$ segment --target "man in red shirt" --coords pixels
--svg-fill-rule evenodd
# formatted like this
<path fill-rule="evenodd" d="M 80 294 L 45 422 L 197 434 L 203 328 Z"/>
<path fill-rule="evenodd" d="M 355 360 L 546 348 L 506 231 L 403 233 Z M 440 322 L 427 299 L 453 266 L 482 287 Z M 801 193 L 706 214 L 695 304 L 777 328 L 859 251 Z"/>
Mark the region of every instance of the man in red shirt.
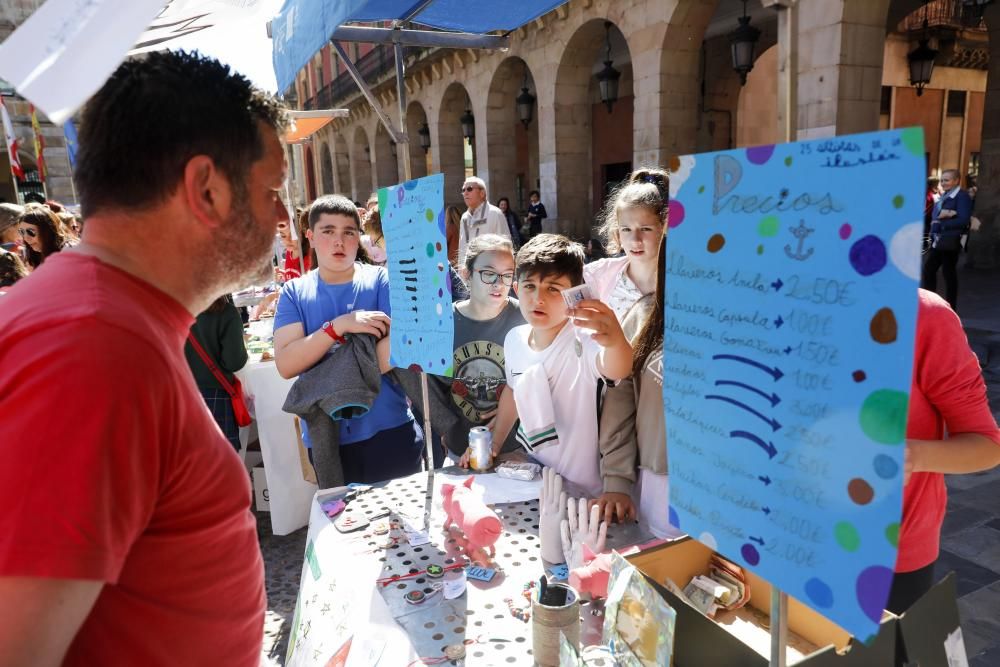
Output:
<path fill-rule="evenodd" d="M 194 317 L 221 293 L 232 291 L 270 273 L 269 257 L 277 223 L 288 218 L 278 195 L 286 175 L 281 139 L 287 119 L 280 104 L 216 61 L 198 55 L 163 52 L 125 61 L 87 105 L 80 126 L 76 182 L 86 223 L 81 245 L 57 254 L 7 293 L 0 314 L 0 587 L 0 663 L 16 665 L 259 665 L 265 605 L 262 561 L 249 503 L 250 487 L 241 462 L 212 419 L 186 365 L 182 347 Z"/>

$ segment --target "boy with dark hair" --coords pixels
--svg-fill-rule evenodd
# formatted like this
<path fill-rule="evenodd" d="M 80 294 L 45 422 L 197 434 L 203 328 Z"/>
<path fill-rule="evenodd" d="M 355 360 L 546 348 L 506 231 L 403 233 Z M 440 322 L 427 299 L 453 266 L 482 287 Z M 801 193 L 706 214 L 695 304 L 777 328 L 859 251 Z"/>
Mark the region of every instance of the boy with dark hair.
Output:
<path fill-rule="evenodd" d="M 586 298 L 569 309 L 563 298 L 563 291 L 583 284 L 584 251 L 581 245 L 560 235 L 540 234 L 529 241 L 518 251 L 516 273 L 520 309 L 527 323 L 510 331 L 504 342 L 507 382 L 513 391 L 520 424 L 517 434 L 518 442 L 535 458 L 581 488 L 592 498 L 599 496 L 602 489 L 599 467 L 596 401 L 598 378 L 616 381 L 627 377 L 631 371 L 632 350 L 613 311 L 601 301 Z M 504 425 L 497 424 L 496 429 L 502 433 Z"/>

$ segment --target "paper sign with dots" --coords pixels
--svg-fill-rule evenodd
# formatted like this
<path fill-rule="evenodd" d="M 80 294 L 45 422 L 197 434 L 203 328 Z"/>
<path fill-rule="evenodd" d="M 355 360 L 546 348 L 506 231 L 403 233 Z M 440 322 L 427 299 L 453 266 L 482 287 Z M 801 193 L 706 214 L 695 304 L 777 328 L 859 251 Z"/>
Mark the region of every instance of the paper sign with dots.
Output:
<path fill-rule="evenodd" d="M 889 593 L 899 537 L 906 419 L 913 359 L 925 184 L 923 133 L 915 128 L 681 157 L 672 171 L 668 227 L 663 387 L 670 477 L 670 522 L 740 563 L 864 640 L 874 636 Z"/>
<path fill-rule="evenodd" d="M 406 368 L 449 377 L 453 376 L 453 350 L 454 326 L 446 235 L 443 190 L 444 179 L 441 173 L 378 190 L 379 206 L 386 243 L 392 314 L 390 363 L 395 367 Z"/>

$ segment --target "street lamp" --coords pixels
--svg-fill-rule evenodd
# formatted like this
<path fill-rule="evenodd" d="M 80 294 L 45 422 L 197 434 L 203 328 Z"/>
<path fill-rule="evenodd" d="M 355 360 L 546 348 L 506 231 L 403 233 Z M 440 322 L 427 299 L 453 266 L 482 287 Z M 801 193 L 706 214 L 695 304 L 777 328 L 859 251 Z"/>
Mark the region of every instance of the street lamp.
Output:
<path fill-rule="evenodd" d="M 755 48 L 761 33 L 759 29 L 750 24 L 750 19 L 746 10 L 747 0 L 743 0 L 743 16 L 738 18 L 739 26 L 731 32 L 729 36 L 733 69 L 739 74 L 741 86 L 746 84 L 747 75 L 753 69 Z"/>
<path fill-rule="evenodd" d="M 425 121 L 418 130 L 419 140 L 420 145 L 426 155 L 431 145 L 431 140 L 429 126 Z"/>
<path fill-rule="evenodd" d="M 467 108 L 464 114 L 459 119 L 461 124 L 463 137 L 469 140 L 470 147 L 475 136 L 475 120 L 471 110 Z"/>
<path fill-rule="evenodd" d="M 938 51 L 929 47 L 926 33 L 928 25 L 926 17 L 923 26 L 925 33 L 924 37 L 920 39 L 917 47 L 906 55 L 910 72 L 910 84 L 916 88 L 917 96 L 922 96 L 924 87 L 930 83 L 935 61 Z"/>
<path fill-rule="evenodd" d="M 608 21 L 605 22 L 606 38 L 606 59 L 604 62 L 604 67 L 596 76 L 599 86 L 601 101 L 606 104 L 609 113 L 611 113 L 614 104 L 618 98 L 618 83 L 621 73 L 613 67 L 613 62 L 611 58 L 610 29 L 612 23 Z"/>
<path fill-rule="evenodd" d="M 533 113 L 533 108 L 536 97 L 528 91 L 527 68 L 525 68 L 525 72 L 523 86 L 520 93 L 515 100 L 519 118 L 526 129 L 532 121 Z"/>

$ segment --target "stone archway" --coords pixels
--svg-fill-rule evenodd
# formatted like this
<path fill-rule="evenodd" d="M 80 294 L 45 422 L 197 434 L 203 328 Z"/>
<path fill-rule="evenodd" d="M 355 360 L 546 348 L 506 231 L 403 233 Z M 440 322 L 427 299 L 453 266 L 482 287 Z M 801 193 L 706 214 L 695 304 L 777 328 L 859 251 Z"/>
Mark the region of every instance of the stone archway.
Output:
<path fill-rule="evenodd" d="M 391 185 L 395 185 L 398 181 L 397 157 L 393 153 L 394 148 L 397 148 L 391 140 L 387 131 L 379 120 L 376 128 L 374 145 L 375 170 L 376 184 L 378 188 L 387 187 Z"/>
<path fill-rule="evenodd" d="M 509 57 L 502 61 L 494 73 L 490 85 L 486 107 L 487 147 L 489 170 L 489 191 L 493 202 L 504 196 L 508 197 L 512 207 L 523 216 L 527 208 L 528 193 L 538 187 L 539 171 L 538 115 L 534 108 L 531 122 L 526 126 L 519 120 L 516 99 L 524 86 L 537 97 L 537 86 L 526 62 L 518 57 Z"/>
<path fill-rule="evenodd" d="M 419 178 L 427 175 L 430 171 L 428 166 L 432 159 L 433 145 L 427 152 L 421 147 L 419 130 L 428 122 L 427 115 L 422 105 L 418 102 L 411 102 L 408 106 L 406 116 L 406 131 L 409 144 L 411 179 Z"/>
<path fill-rule="evenodd" d="M 356 201 L 365 201 L 374 188 L 372 179 L 371 156 L 371 147 L 367 133 L 362 126 L 358 126 L 355 130 L 351 150 L 350 158 L 352 182 L 352 199 Z"/>
<path fill-rule="evenodd" d="M 347 142 L 343 136 L 338 133 L 333 137 L 333 143 L 335 150 L 335 191 L 339 194 L 351 196 L 352 191 L 350 161 L 350 156 Z"/>
<path fill-rule="evenodd" d="M 331 194 L 335 192 L 333 165 L 330 149 L 327 142 L 322 142 L 320 146 L 321 184 L 321 195 Z"/>
<path fill-rule="evenodd" d="M 610 113 L 601 103 L 595 74 L 601 69 L 607 56 L 605 48 L 605 20 L 595 19 L 581 25 L 567 43 L 557 70 L 555 88 L 555 166 L 557 190 L 558 231 L 582 238 L 589 238 L 595 215 L 602 205 L 606 188 L 626 174 L 632 168 L 633 150 L 633 98 L 631 57 L 627 41 L 615 25 L 610 28 L 612 45 L 611 56 L 615 68 L 621 72 L 618 100 Z"/>
<path fill-rule="evenodd" d="M 441 101 L 437 125 L 437 146 L 440 170 L 444 175 L 445 202 L 461 201 L 460 189 L 467 175 L 469 147 L 463 136 L 460 119 L 467 109 L 471 109 L 471 101 L 467 91 L 463 84 L 455 82 L 447 87 Z M 475 139 L 473 139 L 471 150 L 471 172 L 475 174 Z"/>

